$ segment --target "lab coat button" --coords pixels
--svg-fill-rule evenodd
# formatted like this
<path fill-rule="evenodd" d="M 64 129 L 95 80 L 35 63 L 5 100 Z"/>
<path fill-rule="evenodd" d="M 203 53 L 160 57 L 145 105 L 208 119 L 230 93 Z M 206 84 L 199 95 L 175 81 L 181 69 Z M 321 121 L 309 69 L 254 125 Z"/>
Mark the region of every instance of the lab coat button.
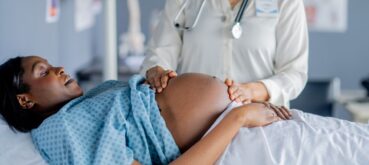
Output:
<path fill-rule="evenodd" d="M 221 18 L 222 23 L 223 22 L 226 22 L 227 18 L 224 14 Z"/>

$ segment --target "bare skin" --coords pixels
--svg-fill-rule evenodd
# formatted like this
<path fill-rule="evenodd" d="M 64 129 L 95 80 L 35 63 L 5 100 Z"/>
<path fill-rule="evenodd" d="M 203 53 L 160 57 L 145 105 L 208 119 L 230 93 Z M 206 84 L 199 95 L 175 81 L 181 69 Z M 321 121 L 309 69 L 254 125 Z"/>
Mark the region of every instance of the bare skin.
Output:
<path fill-rule="evenodd" d="M 221 80 L 202 74 L 184 74 L 169 81 L 167 88 L 161 93 L 156 95 L 156 99 L 162 115 L 168 127 L 181 151 L 185 151 L 201 138 L 215 120 L 225 109 L 230 102 L 227 92 L 227 87 Z"/>
<path fill-rule="evenodd" d="M 156 94 L 156 99 L 162 115 L 168 128 L 182 152 L 182 155 L 170 164 L 213 164 L 231 141 L 241 127 L 252 127 L 265 126 L 281 119 L 280 114 L 288 113 L 286 109 L 269 107 L 269 104 L 257 103 L 252 103 L 236 108 L 232 111 L 211 131 L 205 137 L 201 138 L 215 120 L 224 110 L 230 102 L 227 91 L 227 87 L 224 83 L 213 77 L 201 74 L 185 74 L 172 79 L 167 85 L 167 89 L 160 94 Z M 60 107 L 67 102 L 83 94 L 78 84 L 65 73 L 63 67 L 55 67 L 51 65 L 45 60 L 36 56 L 22 59 L 22 65 L 25 71 L 23 77 L 24 82 L 30 86 L 30 92 L 17 95 L 19 103 L 24 109 L 34 111 L 45 117 L 57 112 Z M 137 160 L 132 164 L 140 164 Z"/>
<path fill-rule="evenodd" d="M 201 139 L 201 138 L 219 116 L 231 102 L 228 95 L 228 86 L 215 77 L 197 73 L 188 73 L 172 79 L 168 83 L 167 89 L 159 94 L 156 94 L 156 98 L 159 108 L 168 128 L 172 134 L 178 146 L 182 152 L 184 152 L 198 141 Z M 283 107 L 277 107 L 270 104 L 267 104 L 280 118 L 286 120 L 290 118 L 291 114 Z"/>
<path fill-rule="evenodd" d="M 237 4 L 240 0 L 229 0 L 230 4 L 232 8 L 233 9 Z"/>

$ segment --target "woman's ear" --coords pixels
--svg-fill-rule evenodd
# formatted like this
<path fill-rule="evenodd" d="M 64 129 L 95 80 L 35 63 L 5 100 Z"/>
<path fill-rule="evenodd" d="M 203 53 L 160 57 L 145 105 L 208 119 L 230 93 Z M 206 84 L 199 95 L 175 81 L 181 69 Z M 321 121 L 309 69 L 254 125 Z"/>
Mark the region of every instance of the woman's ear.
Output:
<path fill-rule="evenodd" d="M 35 104 L 34 101 L 32 101 L 31 97 L 27 94 L 18 94 L 17 97 L 19 103 L 23 110 L 24 109 L 29 109 L 33 108 Z"/>

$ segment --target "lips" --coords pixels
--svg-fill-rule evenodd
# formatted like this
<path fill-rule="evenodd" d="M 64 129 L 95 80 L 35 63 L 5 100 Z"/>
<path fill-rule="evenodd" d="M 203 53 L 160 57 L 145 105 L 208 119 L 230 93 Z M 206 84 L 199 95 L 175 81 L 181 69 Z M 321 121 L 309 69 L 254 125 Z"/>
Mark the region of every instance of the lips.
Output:
<path fill-rule="evenodd" d="M 73 79 L 68 75 L 67 76 L 67 77 L 65 81 L 65 84 L 64 85 L 66 86 L 70 84 L 75 80 Z"/>
<path fill-rule="evenodd" d="M 66 83 L 65 86 L 69 85 L 70 84 L 74 81 L 73 79 L 69 79 Z"/>

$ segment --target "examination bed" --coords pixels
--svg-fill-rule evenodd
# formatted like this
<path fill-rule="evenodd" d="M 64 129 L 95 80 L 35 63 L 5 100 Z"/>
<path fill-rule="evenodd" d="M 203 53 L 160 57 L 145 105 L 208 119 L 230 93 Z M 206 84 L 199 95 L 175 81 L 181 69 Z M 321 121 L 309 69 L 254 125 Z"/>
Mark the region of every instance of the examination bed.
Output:
<path fill-rule="evenodd" d="M 333 164 L 337 165 L 342 164 L 369 164 L 369 158 L 369 126 L 366 124 L 360 124 L 328 117 L 322 117 L 306 113 L 296 110 L 292 110 L 293 114 L 293 119 L 288 121 L 280 121 L 268 126 L 261 128 L 242 128 L 223 154 L 216 164 L 244 164 L 269 165 L 275 164 L 288 165 L 296 165 L 300 164 L 305 165 L 316 165 Z M 9 127 L 0 114 L 0 164 L 6 164 L 10 165 L 21 164 L 25 165 L 30 164 L 47 164 L 42 159 L 32 143 L 30 134 L 24 133 L 14 133 Z M 236 105 L 232 104 L 218 119 L 213 125 L 211 129 Z"/>
<path fill-rule="evenodd" d="M 253 128 L 242 128 L 223 154 L 216 164 L 226 164 L 239 165 L 247 163 L 249 165 L 305 165 L 321 165 L 332 164 L 336 165 L 361 164 L 369 164 L 369 124 L 364 124 L 356 123 L 329 117 L 323 117 L 304 112 L 297 110 L 291 110 L 293 115 L 291 120 L 277 122 L 265 127 Z M 211 129 L 222 119 L 224 115 L 230 111 L 231 107 L 221 115 L 213 125 Z"/>

